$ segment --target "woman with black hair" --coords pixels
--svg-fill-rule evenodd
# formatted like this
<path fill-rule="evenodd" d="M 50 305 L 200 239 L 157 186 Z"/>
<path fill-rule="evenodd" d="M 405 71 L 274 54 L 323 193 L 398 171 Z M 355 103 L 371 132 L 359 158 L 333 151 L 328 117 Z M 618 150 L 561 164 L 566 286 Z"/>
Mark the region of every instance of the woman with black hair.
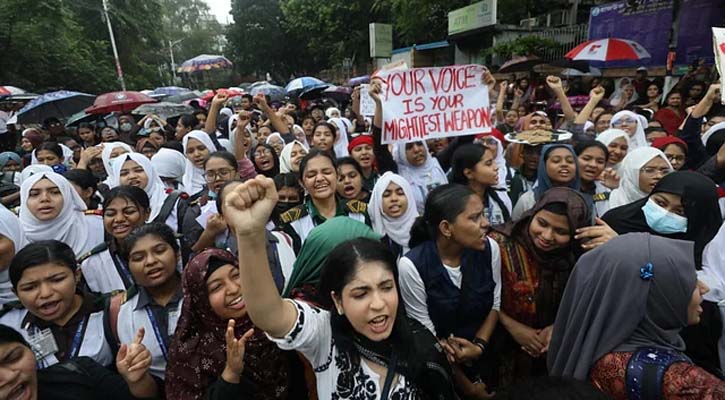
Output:
<path fill-rule="evenodd" d="M 480 196 L 469 187 L 457 184 L 447 184 L 434 189 L 427 198 L 424 214 L 417 219 L 411 230 L 410 251 L 399 260 L 400 285 L 407 312 L 437 336 L 453 364 L 457 389 L 464 397 L 487 398 L 486 386 L 481 383 L 482 375 L 489 375 L 490 371 L 482 371 L 485 360 L 490 358 L 491 354 L 486 354 L 491 336 L 497 323 L 501 300 L 501 262 L 499 248 L 495 241 L 486 236 L 489 226 Z M 482 378 L 490 383 L 490 375 Z"/>
<path fill-rule="evenodd" d="M 433 335 L 419 323 L 406 317 L 400 301 L 394 257 L 381 242 L 368 239 L 357 239 L 340 245 L 330 253 L 320 278 L 320 299 L 330 311 L 322 310 L 301 301 L 283 300 L 279 295 L 270 272 L 265 249 L 264 227 L 278 198 L 273 181 L 264 177 L 258 177 L 236 187 L 227 197 L 224 203 L 226 220 L 235 233 L 239 247 L 240 278 L 249 316 L 255 325 L 275 341 L 280 348 L 299 351 L 309 360 L 316 374 L 318 397 L 322 399 L 363 397 L 367 398 L 456 399 L 452 388 L 449 366 Z"/>
<path fill-rule="evenodd" d="M 492 225 L 499 225 L 511 220 L 511 202 L 504 188 L 499 190 L 495 188 L 500 182 L 499 166 L 495 163 L 495 155 L 489 148 L 476 144 L 464 144 L 454 152 L 452 161 L 451 182 L 467 186 L 479 195 L 483 203 L 485 216 Z"/>
<path fill-rule="evenodd" d="M 89 210 L 94 210 L 98 209 L 102 201 L 97 192 L 98 188 L 97 186 L 98 180 L 90 170 L 82 169 L 72 169 L 65 172 L 63 175 L 73 186 L 84 202 Z"/>
<path fill-rule="evenodd" d="M 253 159 L 255 168 L 257 173 L 271 178 L 280 173 L 280 167 L 279 158 L 275 150 L 271 145 L 264 143 L 259 143 L 250 149 L 250 158 Z"/>
<path fill-rule="evenodd" d="M 337 191 L 340 196 L 345 199 L 356 199 L 367 203 L 369 200 L 370 192 L 363 187 L 363 170 L 359 163 L 352 157 L 344 157 L 337 160 L 337 166 L 338 180 Z"/>
<path fill-rule="evenodd" d="M 90 291 L 96 293 L 110 293 L 114 291 L 130 289 L 136 283 L 128 268 L 127 260 L 121 253 L 121 249 L 124 239 L 136 228 L 144 225 L 151 211 L 148 196 L 141 188 L 130 186 L 119 186 L 109 192 L 103 204 L 103 226 L 108 240 L 95 247 L 86 253 L 79 256 L 78 261 L 81 267 L 84 282 Z"/>
<path fill-rule="evenodd" d="M 200 124 L 198 120 L 194 114 L 183 114 L 178 120 L 175 129 L 175 140 L 182 140 L 185 135 L 203 125 L 204 124 Z"/>
<path fill-rule="evenodd" d="M 145 347 L 139 343 L 145 332 L 139 332 L 133 341 L 123 345 L 123 350 L 116 358 L 115 362 L 117 373 L 112 371 L 88 357 L 81 357 L 66 361 L 44 369 L 38 369 L 34 355 L 35 350 L 16 329 L 0 324 L 0 367 L 5 372 L 0 377 L 0 399 L 75 400 L 93 400 L 97 399 L 118 400 L 155 399 L 160 398 L 160 391 L 155 381 L 148 373 L 150 357 Z"/>
<path fill-rule="evenodd" d="M 586 196 L 591 197 L 591 203 L 595 206 L 593 208 L 594 216 L 601 216 L 609 210 L 609 194 L 612 190 L 604 184 L 606 183 L 613 187 L 616 183 L 610 181 L 604 182 L 602 180 L 609 155 L 608 148 L 602 143 L 598 141 L 588 140 L 578 142 L 574 149 L 577 155 L 577 160 L 580 178 L 580 192 Z M 611 176 L 610 172 L 607 176 Z"/>
<path fill-rule="evenodd" d="M 93 294 L 78 290 L 81 274 L 72 249 L 64 243 L 56 240 L 48 240 L 29 244 L 17 253 L 13 259 L 9 268 L 10 281 L 21 304 L 6 305 L 0 318 L 0 323 L 10 326 L 19 331 L 34 347 L 39 368 L 44 368 L 73 358 L 86 356 L 105 366 L 111 365 L 114 357 L 111 344 L 104 328 L 104 313 L 103 306 Z"/>

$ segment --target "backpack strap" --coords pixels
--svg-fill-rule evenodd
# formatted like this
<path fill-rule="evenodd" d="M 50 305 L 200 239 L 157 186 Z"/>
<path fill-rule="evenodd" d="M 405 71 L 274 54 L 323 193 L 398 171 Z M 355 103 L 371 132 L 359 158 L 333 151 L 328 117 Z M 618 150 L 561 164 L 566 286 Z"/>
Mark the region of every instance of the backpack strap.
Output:
<path fill-rule="evenodd" d="M 165 223 L 171 213 L 172 212 L 177 201 L 181 196 L 183 192 L 177 191 L 173 191 L 168 194 L 157 217 L 152 221 L 154 222 Z"/>
<path fill-rule="evenodd" d="M 682 362 L 692 363 L 690 359 L 678 352 L 672 350 L 652 347 L 641 347 L 634 352 L 628 363 L 626 371 L 625 382 L 629 400 L 654 400 L 663 398 L 662 392 L 663 388 L 664 377 L 667 370 L 673 363 Z"/>
<path fill-rule="evenodd" d="M 126 300 L 129 294 L 125 291 L 112 293 L 107 300 L 106 312 L 104 314 L 104 333 L 107 343 L 112 346 L 112 350 L 114 354 L 117 353 L 121 345 L 118 333 L 118 320 L 121 306 Z"/>

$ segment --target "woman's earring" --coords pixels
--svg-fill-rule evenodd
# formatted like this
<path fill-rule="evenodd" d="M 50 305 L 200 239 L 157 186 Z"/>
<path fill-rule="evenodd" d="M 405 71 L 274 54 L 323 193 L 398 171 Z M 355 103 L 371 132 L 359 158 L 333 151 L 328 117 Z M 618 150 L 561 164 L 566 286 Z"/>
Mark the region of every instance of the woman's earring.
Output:
<path fill-rule="evenodd" d="M 337 310 L 338 314 L 342 316 L 343 314 L 344 316 L 344 310 L 343 310 L 339 308 Z"/>

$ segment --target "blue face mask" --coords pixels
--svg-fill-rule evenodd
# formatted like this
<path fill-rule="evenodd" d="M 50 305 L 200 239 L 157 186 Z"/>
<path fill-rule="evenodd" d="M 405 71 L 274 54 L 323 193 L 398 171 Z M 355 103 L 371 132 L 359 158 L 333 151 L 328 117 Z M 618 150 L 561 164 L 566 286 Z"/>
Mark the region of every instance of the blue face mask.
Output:
<path fill-rule="evenodd" d="M 651 197 L 642 208 L 647 223 L 650 228 L 659 233 L 664 234 L 685 233 L 687 230 L 688 220 L 687 218 L 670 212 L 658 205 Z"/>
<path fill-rule="evenodd" d="M 214 200 L 216 200 L 218 194 L 210 190 L 208 190 L 208 194 L 209 199 Z"/>

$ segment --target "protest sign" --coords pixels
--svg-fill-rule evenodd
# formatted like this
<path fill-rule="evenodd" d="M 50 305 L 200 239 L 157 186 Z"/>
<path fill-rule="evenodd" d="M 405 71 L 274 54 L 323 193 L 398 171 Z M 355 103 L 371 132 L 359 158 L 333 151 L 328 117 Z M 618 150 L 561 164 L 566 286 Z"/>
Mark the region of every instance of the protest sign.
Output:
<path fill-rule="evenodd" d="M 370 97 L 369 92 L 369 84 L 361 84 L 360 87 L 360 111 L 362 115 L 367 116 L 374 116 L 376 106 L 374 100 Z"/>
<path fill-rule="evenodd" d="M 721 103 L 725 105 L 725 28 L 720 28 L 712 27 L 715 63 L 720 76 L 721 92 Z"/>
<path fill-rule="evenodd" d="M 404 143 L 442 137 L 457 136 L 490 132 L 492 124 L 490 114 L 488 91 L 481 77 L 486 68 L 479 65 L 455 65 L 446 67 L 380 71 L 379 76 L 384 81 L 382 95 L 383 116 L 382 143 Z"/>

